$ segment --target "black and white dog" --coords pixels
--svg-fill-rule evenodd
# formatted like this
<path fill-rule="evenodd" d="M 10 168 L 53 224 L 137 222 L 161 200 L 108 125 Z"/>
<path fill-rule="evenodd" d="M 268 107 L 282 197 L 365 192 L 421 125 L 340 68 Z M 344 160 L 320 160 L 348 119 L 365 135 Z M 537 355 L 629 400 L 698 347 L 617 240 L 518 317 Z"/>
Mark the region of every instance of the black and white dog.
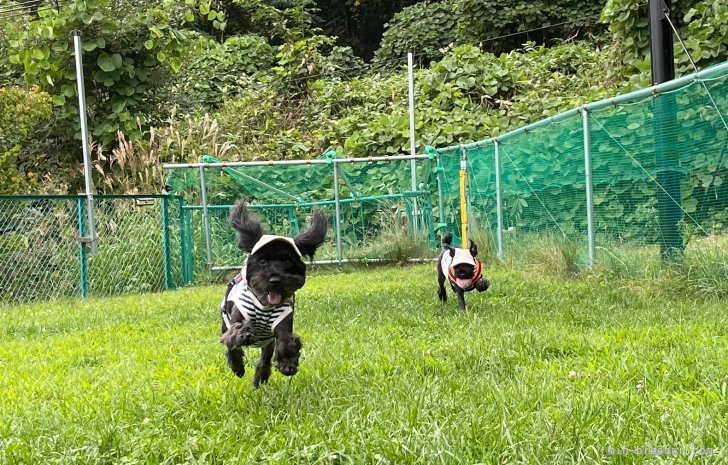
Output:
<path fill-rule="evenodd" d="M 300 337 L 293 332 L 294 293 L 304 285 L 306 276 L 306 266 L 302 259 L 304 255 L 312 258 L 318 247 L 324 242 L 327 230 L 327 220 L 321 212 L 314 212 L 311 227 L 293 238 L 263 234 L 260 222 L 249 214 L 243 199 L 232 211 L 229 217 L 230 224 L 239 234 L 239 248 L 249 254 L 239 274 L 229 283 L 221 304 L 222 334 L 220 342 L 227 346 L 226 356 L 228 364 L 235 375 L 242 377 L 245 371 L 243 347 L 261 347 L 261 357 L 257 364 L 253 382 L 255 387 L 268 381 L 271 373 L 271 364 L 274 354 L 277 368 L 285 377 L 297 374 L 300 352 L 302 345 Z"/>
<path fill-rule="evenodd" d="M 466 310 L 464 294 L 474 289 L 481 293 L 490 287 L 490 282 L 482 276 L 482 263 L 476 258 L 478 253 L 477 246 L 471 239 L 469 249 L 455 248 L 451 246 L 452 234 L 448 233 L 443 238 L 443 249 L 437 260 L 438 286 L 438 299 L 445 304 L 447 300 L 447 294 L 444 284 L 448 279 L 451 287 L 458 297 L 458 305 L 461 310 Z"/>

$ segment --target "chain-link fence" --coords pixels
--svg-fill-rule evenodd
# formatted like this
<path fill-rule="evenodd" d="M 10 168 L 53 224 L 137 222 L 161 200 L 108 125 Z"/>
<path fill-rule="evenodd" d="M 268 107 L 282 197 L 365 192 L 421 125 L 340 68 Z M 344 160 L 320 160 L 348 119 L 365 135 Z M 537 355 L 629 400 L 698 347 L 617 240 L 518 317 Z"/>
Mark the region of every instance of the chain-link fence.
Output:
<path fill-rule="evenodd" d="M 181 212 L 184 205 L 182 197 L 166 196 L 95 196 L 95 214 L 98 243 L 96 253 L 91 255 L 89 245 L 82 240 L 88 232 L 85 196 L 0 196 L 0 302 L 18 302 L 53 299 L 76 296 L 97 296 L 168 289 L 184 284 L 183 273 L 185 251 L 181 236 Z"/>
<path fill-rule="evenodd" d="M 466 157 L 468 174 L 468 204 L 471 224 L 480 226 L 492 241 L 493 249 L 512 262 L 528 260 L 528 254 L 548 244 L 555 245 L 576 267 L 607 263 L 627 269 L 643 267 L 647 262 L 682 255 L 684 251 L 707 250 L 725 259 L 728 246 L 728 128 L 725 117 L 728 112 L 728 63 L 649 89 L 587 105 L 504 135 L 472 144 L 438 150 L 446 172 L 452 172 L 458 161 Z M 446 186 L 451 199 L 458 188 L 451 183 Z M 457 223 L 450 221 L 448 227 L 457 231 Z"/>

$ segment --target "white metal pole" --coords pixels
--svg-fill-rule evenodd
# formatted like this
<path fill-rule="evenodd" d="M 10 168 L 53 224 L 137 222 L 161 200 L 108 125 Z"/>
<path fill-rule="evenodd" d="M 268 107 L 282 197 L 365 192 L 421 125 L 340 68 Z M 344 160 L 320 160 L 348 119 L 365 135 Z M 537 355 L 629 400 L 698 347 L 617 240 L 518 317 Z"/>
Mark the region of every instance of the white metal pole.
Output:
<path fill-rule="evenodd" d="M 503 213 L 502 196 L 501 173 L 500 152 L 498 140 L 494 141 L 495 153 L 495 172 L 497 212 L 497 255 L 499 260 L 503 261 Z"/>
<path fill-rule="evenodd" d="M 89 137 L 87 119 L 87 112 L 83 71 L 82 54 L 82 48 L 80 32 L 77 30 L 73 32 L 76 71 L 79 107 L 79 113 L 81 129 L 82 147 L 84 163 L 85 189 L 85 193 L 87 205 L 88 226 L 89 238 L 84 238 L 90 245 L 90 253 L 95 254 L 97 245 L 94 210 L 93 187 L 91 172 L 91 167 Z"/>
<path fill-rule="evenodd" d="M 203 220 L 205 232 L 206 250 L 206 254 L 208 271 L 211 272 L 212 262 L 212 254 L 211 235 L 206 187 L 204 167 L 199 167 L 200 177 L 200 183 L 203 212 Z"/>
<path fill-rule="evenodd" d="M 592 187 L 592 175 L 590 145 L 590 136 L 588 114 L 586 107 L 582 108 L 583 128 L 584 149 L 585 171 L 585 178 L 586 200 L 588 228 L 588 252 L 589 268 L 593 267 L 595 263 L 595 236 Z"/>
<path fill-rule="evenodd" d="M 412 52 L 408 52 L 407 56 L 408 60 L 408 75 L 409 97 L 410 138 L 410 151 L 412 156 L 416 155 L 415 119 L 414 92 L 413 63 L 413 56 Z M 411 191 L 417 191 L 416 159 L 411 159 Z M 417 201 L 416 197 L 413 197 L 413 231 L 416 238 L 418 231 L 418 214 Z"/>

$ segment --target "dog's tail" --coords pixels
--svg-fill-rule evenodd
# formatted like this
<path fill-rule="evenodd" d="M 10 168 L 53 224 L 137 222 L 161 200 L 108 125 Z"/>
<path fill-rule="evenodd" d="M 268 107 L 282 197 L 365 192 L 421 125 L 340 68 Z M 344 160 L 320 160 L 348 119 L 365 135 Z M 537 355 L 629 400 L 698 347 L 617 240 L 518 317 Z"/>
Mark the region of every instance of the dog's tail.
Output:
<path fill-rule="evenodd" d="M 452 233 L 448 233 L 443 236 L 442 241 L 443 246 L 451 246 L 452 241 L 453 237 Z"/>

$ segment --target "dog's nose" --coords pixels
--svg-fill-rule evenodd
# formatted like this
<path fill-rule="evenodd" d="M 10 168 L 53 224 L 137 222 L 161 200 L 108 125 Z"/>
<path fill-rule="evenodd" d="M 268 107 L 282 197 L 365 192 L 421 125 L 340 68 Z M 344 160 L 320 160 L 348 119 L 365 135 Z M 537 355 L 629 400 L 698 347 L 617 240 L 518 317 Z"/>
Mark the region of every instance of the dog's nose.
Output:
<path fill-rule="evenodd" d="M 282 283 L 282 279 L 280 277 L 276 276 L 273 276 L 269 278 L 269 284 L 272 285 L 278 285 Z"/>

